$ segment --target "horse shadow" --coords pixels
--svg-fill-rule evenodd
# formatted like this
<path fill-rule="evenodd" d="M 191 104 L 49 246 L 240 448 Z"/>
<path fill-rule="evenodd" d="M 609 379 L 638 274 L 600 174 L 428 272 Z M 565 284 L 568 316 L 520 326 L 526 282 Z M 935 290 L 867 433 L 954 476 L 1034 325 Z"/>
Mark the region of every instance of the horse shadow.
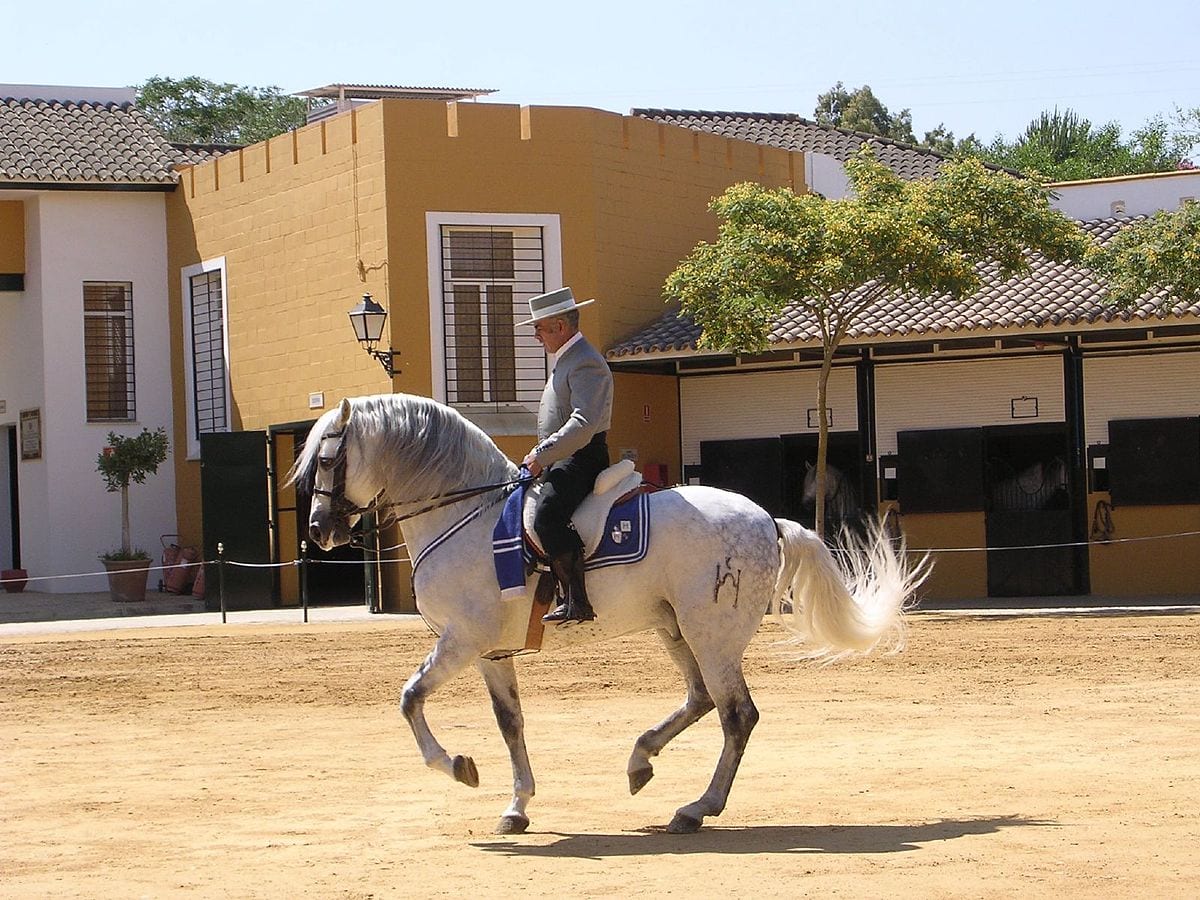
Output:
<path fill-rule="evenodd" d="M 1052 826 L 1057 823 L 1017 816 L 1002 816 L 964 819 L 946 819 L 914 824 L 862 825 L 772 825 L 737 827 L 706 827 L 694 835 L 671 835 L 661 827 L 646 828 L 630 833 L 606 834 L 572 834 L 541 832 L 561 838 L 550 845 L 525 845 L 509 840 L 471 843 L 474 848 L 514 857 L 599 859 L 664 853 L 745 855 L 769 853 L 866 854 L 906 852 L 922 849 L 922 844 L 997 833 L 1003 828 Z"/>

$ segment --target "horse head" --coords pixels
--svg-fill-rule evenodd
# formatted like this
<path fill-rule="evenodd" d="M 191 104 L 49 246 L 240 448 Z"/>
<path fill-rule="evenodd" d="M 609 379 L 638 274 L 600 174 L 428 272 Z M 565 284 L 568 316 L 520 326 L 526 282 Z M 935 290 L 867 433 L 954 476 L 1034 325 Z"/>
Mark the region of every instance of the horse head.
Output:
<path fill-rule="evenodd" d="M 313 542 L 324 550 L 349 543 L 352 529 L 378 496 L 365 485 L 355 462 L 358 441 L 353 440 L 352 426 L 354 407 L 349 399 L 343 399 L 339 406 L 321 416 L 310 432 L 302 452 L 289 476 L 289 482 L 294 482 L 311 494 L 308 535 Z"/>

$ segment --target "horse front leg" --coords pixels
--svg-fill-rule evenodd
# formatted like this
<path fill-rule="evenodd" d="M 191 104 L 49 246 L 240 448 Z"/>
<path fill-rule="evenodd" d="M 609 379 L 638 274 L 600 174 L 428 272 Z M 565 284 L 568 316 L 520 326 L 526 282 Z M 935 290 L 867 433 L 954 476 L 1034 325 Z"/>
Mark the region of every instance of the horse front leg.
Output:
<path fill-rule="evenodd" d="M 534 779 L 524 739 L 524 724 L 514 663 L 511 657 L 498 660 L 480 659 L 477 663 L 490 695 L 496 720 L 509 751 L 513 774 L 513 795 L 511 803 L 502 816 L 495 830 L 499 834 L 519 834 L 525 832 L 529 824 L 526 808 L 535 791 Z"/>
<path fill-rule="evenodd" d="M 478 773 L 472 757 L 459 755 L 451 758 L 432 734 L 424 715 L 424 705 L 426 697 L 463 670 L 478 653 L 477 648 L 454 639 L 451 629 L 447 629 L 420 667 L 410 678 L 403 688 L 400 705 L 401 711 L 411 727 L 426 765 L 444 773 L 458 781 L 471 787 L 477 787 L 479 783 Z"/>

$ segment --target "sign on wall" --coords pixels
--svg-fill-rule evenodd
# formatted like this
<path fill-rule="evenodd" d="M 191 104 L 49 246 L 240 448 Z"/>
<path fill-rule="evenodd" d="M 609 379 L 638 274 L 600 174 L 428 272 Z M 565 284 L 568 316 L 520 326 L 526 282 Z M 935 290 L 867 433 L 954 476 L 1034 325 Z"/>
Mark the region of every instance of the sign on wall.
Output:
<path fill-rule="evenodd" d="M 19 411 L 21 457 L 22 461 L 40 459 L 42 455 L 42 432 L 40 408 Z"/>

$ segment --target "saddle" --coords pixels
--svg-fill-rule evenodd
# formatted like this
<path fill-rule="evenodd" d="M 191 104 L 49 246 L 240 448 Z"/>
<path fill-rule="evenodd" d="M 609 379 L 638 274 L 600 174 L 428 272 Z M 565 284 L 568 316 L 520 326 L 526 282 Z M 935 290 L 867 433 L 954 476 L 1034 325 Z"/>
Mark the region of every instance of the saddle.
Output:
<path fill-rule="evenodd" d="M 540 483 L 528 489 L 518 518 L 515 506 L 505 510 L 493 534 L 493 547 L 502 599 L 515 601 L 519 596 L 530 602 L 528 622 L 521 625 L 521 635 L 511 634 L 505 646 L 513 649 L 498 649 L 484 655 L 490 658 L 503 658 L 523 651 L 540 649 L 545 626 L 541 619 L 555 598 L 555 580 L 547 565 L 537 563 L 546 558 L 533 530 L 533 522 L 542 494 Z M 647 532 L 645 497 L 641 497 L 638 509 L 641 521 L 630 525 L 629 535 L 624 532 L 625 522 L 619 523 L 616 534 L 605 535 L 612 508 L 641 490 L 641 477 L 630 460 L 623 460 L 605 470 L 598 476 L 592 493 L 588 495 L 572 517 L 572 521 L 583 543 L 585 560 L 595 556 L 599 547 L 607 560 L 596 565 L 610 565 L 639 560 L 645 553 Z M 522 548 L 535 556 L 532 566 L 542 570 L 530 598 L 526 592 L 527 555 Z M 624 540 L 637 534 L 638 540 Z"/>
<path fill-rule="evenodd" d="M 603 538 L 609 513 L 615 504 L 640 488 L 642 480 L 632 461 L 626 459 L 608 467 L 597 476 L 593 490 L 583 501 L 572 516 L 572 523 L 583 544 L 583 553 L 585 560 L 595 554 Z M 538 506 L 542 499 L 544 482 L 537 482 L 527 490 L 522 516 L 525 538 L 539 558 L 544 558 L 545 554 L 533 527 Z"/>

